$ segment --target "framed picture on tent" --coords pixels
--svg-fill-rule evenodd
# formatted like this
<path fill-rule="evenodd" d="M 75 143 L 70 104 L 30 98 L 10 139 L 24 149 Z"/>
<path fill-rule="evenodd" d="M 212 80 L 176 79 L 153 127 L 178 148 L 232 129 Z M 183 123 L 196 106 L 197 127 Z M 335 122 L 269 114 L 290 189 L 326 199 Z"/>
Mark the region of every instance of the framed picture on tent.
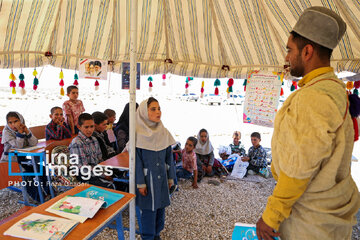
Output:
<path fill-rule="evenodd" d="M 123 63 L 122 64 L 122 89 L 129 89 L 130 85 L 130 63 L 126 62 L 125 62 Z M 136 82 L 136 89 L 139 90 L 140 88 L 140 63 L 137 63 L 137 67 Z"/>
<path fill-rule="evenodd" d="M 87 79 L 106 80 L 107 80 L 107 61 L 96 60 L 92 59 L 80 59 L 79 68 L 79 78 Z"/>
<path fill-rule="evenodd" d="M 243 122 L 263 126 L 269 127 L 273 127 L 279 101 L 281 87 L 282 85 L 283 74 L 268 72 L 254 71 L 250 73 L 248 78 L 247 87 L 244 106 L 243 117 Z"/>

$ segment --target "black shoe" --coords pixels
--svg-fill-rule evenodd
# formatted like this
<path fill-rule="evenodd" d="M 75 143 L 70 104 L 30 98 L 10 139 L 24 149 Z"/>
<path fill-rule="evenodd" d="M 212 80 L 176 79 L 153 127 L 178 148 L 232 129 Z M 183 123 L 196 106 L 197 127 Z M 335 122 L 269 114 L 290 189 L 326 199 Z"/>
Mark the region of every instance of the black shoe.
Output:
<path fill-rule="evenodd" d="M 156 236 L 155 235 L 154 240 L 161 240 L 160 236 Z"/>

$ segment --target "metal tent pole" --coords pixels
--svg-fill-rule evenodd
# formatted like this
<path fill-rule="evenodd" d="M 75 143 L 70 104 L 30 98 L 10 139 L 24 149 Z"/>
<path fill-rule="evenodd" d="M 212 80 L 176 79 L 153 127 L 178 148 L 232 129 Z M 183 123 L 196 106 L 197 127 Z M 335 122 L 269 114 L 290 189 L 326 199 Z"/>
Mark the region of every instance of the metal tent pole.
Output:
<path fill-rule="evenodd" d="M 131 17 L 130 22 L 130 113 L 129 120 L 130 124 L 129 139 L 129 163 L 130 193 L 135 194 L 135 122 L 136 100 L 136 87 L 137 53 L 137 16 L 138 0 L 131 0 L 131 9 L 130 13 Z M 130 229 L 130 239 L 135 240 L 135 199 L 130 204 L 130 223 L 129 221 Z"/>

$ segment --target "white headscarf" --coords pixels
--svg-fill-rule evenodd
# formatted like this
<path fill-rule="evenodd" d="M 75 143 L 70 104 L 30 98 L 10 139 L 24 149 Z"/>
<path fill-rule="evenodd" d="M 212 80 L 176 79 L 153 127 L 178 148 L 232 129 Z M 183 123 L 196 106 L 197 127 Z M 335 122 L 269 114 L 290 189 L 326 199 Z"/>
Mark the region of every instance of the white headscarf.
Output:
<path fill-rule="evenodd" d="M 155 151 L 159 151 L 165 149 L 171 145 L 175 144 L 176 142 L 170 133 L 163 125 L 161 121 L 157 123 L 149 120 L 148 115 L 148 109 L 147 105 L 148 99 L 142 101 L 137 110 L 136 115 L 136 147 L 149 150 Z"/>
<path fill-rule="evenodd" d="M 17 132 L 10 128 L 10 127 L 7 123 L 3 130 L 2 135 L 2 139 L 1 143 L 4 144 L 6 142 L 8 142 L 11 137 L 9 136 L 15 136 Z M 13 113 L 16 113 L 19 119 L 22 124 L 25 124 L 25 121 L 23 117 L 20 113 L 16 112 Z M 7 122 L 7 119 L 6 120 Z"/>
<path fill-rule="evenodd" d="M 211 153 L 214 149 L 209 139 L 209 135 L 207 131 L 206 130 L 207 135 L 207 139 L 206 139 L 205 143 L 202 142 L 200 136 L 200 130 L 197 136 L 198 140 L 198 142 L 194 151 L 195 151 L 195 153 L 203 155 L 207 155 Z"/>

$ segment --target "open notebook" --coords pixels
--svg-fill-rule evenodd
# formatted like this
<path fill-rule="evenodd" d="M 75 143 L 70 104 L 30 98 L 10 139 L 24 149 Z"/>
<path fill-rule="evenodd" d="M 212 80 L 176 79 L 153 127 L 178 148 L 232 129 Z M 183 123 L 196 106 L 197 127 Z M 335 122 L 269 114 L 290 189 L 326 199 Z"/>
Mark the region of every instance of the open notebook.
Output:
<path fill-rule="evenodd" d="M 256 234 L 256 225 L 252 224 L 240 223 L 235 223 L 235 227 L 233 232 L 232 235 L 232 240 L 259 240 L 259 239 Z M 279 236 L 275 238 L 272 239 L 276 240 L 280 240 Z"/>
<path fill-rule="evenodd" d="M 42 240 L 49 240 L 47 239 L 56 240 L 60 240 L 64 238 L 78 223 L 77 221 L 61 218 L 41 214 L 33 213 L 28 216 L 23 218 L 8 229 L 4 234 L 15 237 L 27 239 Z"/>

